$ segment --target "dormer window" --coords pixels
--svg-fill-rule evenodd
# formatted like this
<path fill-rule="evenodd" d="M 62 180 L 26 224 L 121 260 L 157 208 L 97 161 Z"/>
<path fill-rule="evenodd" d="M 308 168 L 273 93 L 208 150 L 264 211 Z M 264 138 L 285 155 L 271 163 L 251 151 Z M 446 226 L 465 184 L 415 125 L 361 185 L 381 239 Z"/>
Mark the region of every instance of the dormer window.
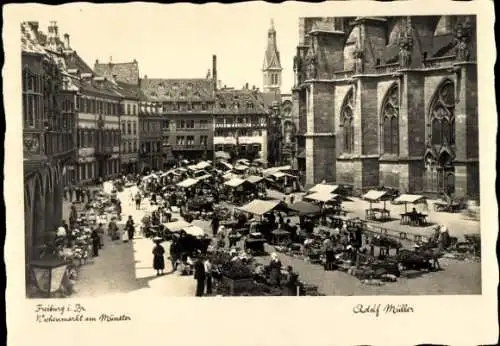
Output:
<path fill-rule="evenodd" d="M 160 89 L 164 89 L 165 87 L 165 85 L 163 81 L 159 83 L 159 87 Z"/>
<path fill-rule="evenodd" d="M 253 103 L 249 102 L 247 102 L 247 109 L 253 109 L 254 107 Z"/>
<path fill-rule="evenodd" d="M 179 98 L 184 98 L 185 97 L 185 93 L 183 92 L 181 92 L 179 96 L 181 97 Z"/>
<path fill-rule="evenodd" d="M 226 107 L 225 103 L 223 102 L 220 103 L 220 108 L 223 109 L 227 108 Z"/>
<path fill-rule="evenodd" d="M 194 97 L 199 98 L 200 98 L 200 94 L 197 90 L 193 95 Z"/>

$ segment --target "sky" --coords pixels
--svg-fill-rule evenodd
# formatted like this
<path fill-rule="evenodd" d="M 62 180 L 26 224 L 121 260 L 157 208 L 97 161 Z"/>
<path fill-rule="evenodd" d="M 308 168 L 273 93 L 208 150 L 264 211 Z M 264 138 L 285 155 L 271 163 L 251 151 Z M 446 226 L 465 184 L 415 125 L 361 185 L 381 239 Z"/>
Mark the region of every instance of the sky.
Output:
<path fill-rule="evenodd" d="M 272 18 L 277 32 L 277 42 L 283 69 L 282 81 L 282 93 L 289 93 L 293 83 L 293 58 L 298 42 L 298 15 L 274 5 L 257 2 L 249 6 L 211 4 L 203 6 L 186 4 L 143 6 L 134 3 L 120 6 L 98 5 L 93 6 L 77 4 L 72 6 L 42 7 L 27 16 L 26 20 L 39 21 L 41 29 L 46 32 L 50 20 L 57 21 L 60 37 L 65 33 L 69 34 L 72 47 L 92 68 L 97 58 L 100 62 L 122 62 L 138 60 L 141 78 L 146 75 L 150 78 L 204 78 L 212 65 L 212 54 L 217 55 L 218 80 L 224 85 L 240 88 L 246 84 L 262 88 L 262 65 L 267 42 L 267 33 Z"/>

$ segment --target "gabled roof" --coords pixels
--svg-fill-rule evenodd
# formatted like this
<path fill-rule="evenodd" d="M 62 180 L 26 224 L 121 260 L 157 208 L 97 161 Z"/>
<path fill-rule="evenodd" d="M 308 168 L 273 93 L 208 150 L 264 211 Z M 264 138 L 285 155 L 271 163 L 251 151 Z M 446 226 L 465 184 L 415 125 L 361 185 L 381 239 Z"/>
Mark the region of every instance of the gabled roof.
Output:
<path fill-rule="evenodd" d="M 248 89 L 242 89 L 238 90 L 234 89 L 224 89 L 216 91 L 215 111 L 221 113 L 249 113 L 262 114 L 267 112 L 262 94 L 263 93 Z"/>
<path fill-rule="evenodd" d="M 115 77 L 116 81 L 117 81 L 129 84 L 138 84 L 140 78 L 139 75 L 139 70 L 137 61 L 134 60 L 133 62 L 117 63 L 100 63 L 96 62 L 94 66 L 94 70 L 96 74 L 103 76 L 111 80 Z"/>
<path fill-rule="evenodd" d="M 125 97 L 123 98 L 132 99 L 137 99 L 137 100 L 141 98 L 141 95 L 140 88 L 136 85 L 129 84 L 117 81 L 116 84 L 116 88 L 119 90 L 117 91 Z"/>
<path fill-rule="evenodd" d="M 38 33 L 35 29 L 30 22 L 22 22 L 21 25 L 21 48 L 23 53 L 45 55 L 47 55 L 46 51 L 42 44 L 38 41 Z"/>
<path fill-rule="evenodd" d="M 94 74 L 93 70 L 92 70 L 86 62 L 78 55 L 76 51 L 72 51 L 72 52 L 65 54 L 65 62 L 68 69 L 72 69 L 77 70 L 81 73 L 87 73 Z"/>
<path fill-rule="evenodd" d="M 213 88 L 213 81 L 210 79 L 153 79 L 145 78 L 140 80 L 140 88 L 145 97 L 150 101 L 158 102 L 167 101 L 183 102 L 192 101 L 213 101 L 214 97 Z"/>

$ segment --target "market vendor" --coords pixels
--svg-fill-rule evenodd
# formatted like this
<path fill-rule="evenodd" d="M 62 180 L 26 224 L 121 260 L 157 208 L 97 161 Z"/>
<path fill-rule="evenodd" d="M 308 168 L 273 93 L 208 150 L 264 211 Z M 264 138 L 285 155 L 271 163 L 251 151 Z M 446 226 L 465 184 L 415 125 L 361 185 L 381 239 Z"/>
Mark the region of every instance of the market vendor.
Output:
<path fill-rule="evenodd" d="M 100 240 L 99 235 L 96 229 L 93 229 L 91 235 L 92 246 L 93 252 L 93 256 L 96 257 L 98 256 L 98 252 L 100 245 Z"/>
<path fill-rule="evenodd" d="M 294 272 L 292 266 L 287 266 L 287 272 L 285 285 L 286 289 L 287 296 L 297 296 L 298 278 L 298 274 Z"/>
<path fill-rule="evenodd" d="M 108 235 L 112 241 L 117 240 L 119 240 L 120 236 L 119 235 L 119 230 L 116 222 L 116 218 L 113 217 L 108 226 Z"/>

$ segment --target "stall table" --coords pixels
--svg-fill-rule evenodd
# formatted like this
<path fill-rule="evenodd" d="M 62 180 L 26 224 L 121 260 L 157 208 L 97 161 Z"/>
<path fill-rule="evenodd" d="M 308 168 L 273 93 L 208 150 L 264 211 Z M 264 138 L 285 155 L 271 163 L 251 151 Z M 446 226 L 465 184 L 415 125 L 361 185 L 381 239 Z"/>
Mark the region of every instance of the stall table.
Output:
<path fill-rule="evenodd" d="M 369 220 L 375 220 L 382 221 L 389 220 L 390 218 L 390 211 L 386 209 L 382 208 L 370 208 L 365 210 L 366 219 Z M 381 215 L 377 218 L 377 214 Z"/>
<path fill-rule="evenodd" d="M 428 215 L 426 214 L 420 213 L 406 212 L 408 213 L 399 214 L 401 215 L 401 219 L 400 224 L 404 224 L 418 226 L 422 226 L 426 224 Z"/>

